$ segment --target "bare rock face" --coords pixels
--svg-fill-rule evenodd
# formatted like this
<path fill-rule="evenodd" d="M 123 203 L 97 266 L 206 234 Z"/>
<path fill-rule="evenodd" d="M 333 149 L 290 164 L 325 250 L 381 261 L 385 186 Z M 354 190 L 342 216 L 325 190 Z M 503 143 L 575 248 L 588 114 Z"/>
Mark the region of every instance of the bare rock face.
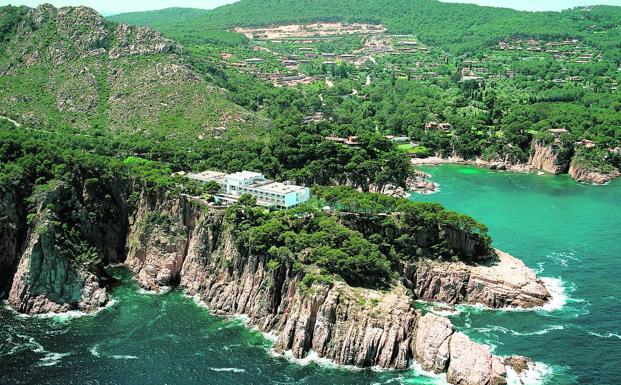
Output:
<path fill-rule="evenodd" d="M 121 24 L 115 30 L 111 30 L 105 19 L 93 9 L 81 6 L 56 8 L 48 4 L 45 4 L 29 10 L 21 24 L 17 27 L 16 40 L 20 44 L 10 45 L 9 52 L 14 56 L 21 58 L 20 62 L 30 65 L 48 63 L 59 65 L 71 60 L 83 58 L 107 55 L 110 59 L 115 59 L 123 56 L 181 52 L 181 48 L 173 41 L 165 38 L 158 32 L 146 28 Z M 50 36 L 55 38 L 50 42 Z"/>
<path fill-rule="evenodd" d="M 12 230 L 3 235 L 2 251 L 6 269 L 2 274 L 11 273 L 5 282 L 11 285 L 8 294 L 9 304 L 17 311 L 30 314 L 76 310 L 90 311 L 98 309 L 108 301 L 107 291 L 98 277 L 103 274 L 102 266 L 109 263 L 115 263 L 122 257 L 124 241 L 119 235 L 127 233 L 126 220 L 125 192 L 118 181 L 102 181 L 96 178 L 85 181 L 83 177 L 76 175 L 74 179 L 62 181 L 55 180 L 48 182 L 48 189 L 33 193 L 29 191 L 9 191 L 0 198 L 0 227 Z M 21 206 L 25 198 L 18 195 L 32 196 L 36 204 L 36 210 L 25 218 Z"/>
<path fill-rule="evenodd" d="M 120 57 L 134 55 L 156 54 L 161 53 L 180 53 L 182 48 L 173 41 L 165 38 L 158 32 L 148 28 L 139 26 L 131 26 L 124 24 L 119 24 L 114 33 L 114 37 L 117 42 L 116 46 L 112 47 L 108 55 L 110 59 L 116 59 Z"/>
<path fill-rule="evenodd" d="M 9 304 L 17 311 L 30 314 L 36 314 L 52 312 L 63 312 L 74 309 L 89 311 L 97 309 L 105 304 L 108 300 L 106 289 L 101 287 L 98 278 L 93 274 L 78 268 L 56 247 L 53 229 L 46 223 L 40 223 L 35 231 L 30 234 L 28 245 L 20 260 L 13 282 L 9 297 Z"/>
<path fill-rule="evenodd" d="M 449 360 L 449 345 L 450 339 L 454 332 L 453 324 L 446 318 L 429 313 L 424 316 L 419 318 L 417 323 L 416 336 L 413 346 L 414 355 L 417 361 L 420 363 L 423 370 L 439 373 L 445 372 L 447 368 Z"/>
<path fill-rule="evenodd" d="M 570 163 L 569 174 L 571 178 L 581 183 L 594 184 L 598 185 L 605 184 L 618 177 L 621 176 L 621 174 L 618 170 L 614 170 L 609 173 L 604 173 L 600 171 L 587 169 L 579 164 L 574 160 Z"/>
<path fill-rule="evenodd" d="M 187 212 L 190 207 L 185 200 L 179 197 L 168 199 L 164 197 L 150 201 L 143 195 L 141 203 L 138 207 L 134 222 L 130 224 L 130 230 L 127 244 L 129 248 L 128 254 L 133 257 L 127 259 L 126 265 L 135 273 L 136 277 L 143 287 L 152 290 L 156 290 L 161 286 L 177 285 L 188 246 L 188 236 L 187 231 L 191 231 L 192 226 L 190 222 L 194 216 Z"/>
<path fill-rule="evenodd" d="M 525 266 L 523 262 L 502 251 L 496 250 L 497 258 L 489 262 L 473 265 L 469 265 L 459 262 L 438 262 L 432 261 L 420 262 L 406 270 L 406 276 L 411 278 L 412 289 L 417 299 L 428 301 L 441 302 L 453 305 L 462 303 L 469 304 L 480 304 L 494 308 L 513 307 L 530 308 L 544 305 L 550 296 L 542 281 L 537 278 L 534 272 Z"/>
<path fill-rule="evenodd" d="M 558 145 L 554 144 L 547 145 L 539 141 L 535 141 L 533 147 L 533 153 L 529 161 L 530 164 L 536 169 L 542 170 L 554 174 L 560 174 L 566 172 L 569 167 L 569 158 L 562 155 L 562 151 Z"/>
<path fill-rule="evenodd" d="M 506 384 L 506 369 L 503 363 L 499 358 L 492 355 L 487 346 L 480 345 L 472 341 L 462 333 L 457 332 L 450 337 L 449 348 L 450 360 L 447 372 L 447 379 L 450 383 L 462 385 L 497 385 Z"/>

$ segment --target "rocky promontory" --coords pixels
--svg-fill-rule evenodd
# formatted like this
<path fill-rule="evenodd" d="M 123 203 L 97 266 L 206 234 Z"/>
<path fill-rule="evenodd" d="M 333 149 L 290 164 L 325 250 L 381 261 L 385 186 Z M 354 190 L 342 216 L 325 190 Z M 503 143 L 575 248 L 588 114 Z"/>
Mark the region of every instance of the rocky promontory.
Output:
<path fill-rule="evenodd" d="M 153 290 L 178 285 L 216 314 L 248 316 L 247 323 L 274 337 L 274 351 L 302 359 L 312 353 L 342 365 L 405 369 L 415 360 L 424 370 L 445 374 L 449 383 L 469 385 L 506 383 L 506 362 L 455 329 L 449 319 L 416 309 L 415 300 L 430 300 L 450 303 L 480 303 L 493 307 L 530 307 L 542 304 L 549 296 L 534 274 L 515 258 L 497 251 L 497 260 L 467 263 L 433 261 L 425 259 L 403 266 L 402 279 L 394 281 L 383 290 L 352 286 L 341 280 L 306 280 L 293 260 L 283 260 L 276 264 L 265 255 L 251 253 L 241 247 L 226 209 L 210 208 L 190 197 L 163 193 L 140 193 L 133 209 L 106 207 L 112 222 L 94 223 L 80 211 L 98 192 L 81 185 L 78 193 L 70 185 L 60 184 L 44 195 L 27 231 L 9 296 L 11 306 L 23 313 L 61 312 L 72 309 L 95 310 L 108 300 L 107 289 L 100 279 L 102 271 L 96 266 L 68 254 L 59 240 L 67 237 L 57 223 L 70 221 L 79 225 L 93 245 L 103 241 L 102 234 L 111 243 L 102 249 L 107 263 L 119 261 L 118 246 L 125 244 L 125 262 L 142 288 Z M 451 238 L 454 245 L 476 254 L 476 247 L 466 245 L 473 241 L 456 234 L 449 236 L 446 228 L 437 233 Z M 104 191 L 122 200 L 128 193 L 127 187 L 109 191 L 100 186 Z M 361 227 L 362 216 L 345 216 L 339 220 Z M 67 210 L 52 206 L 62 204 Z"/>
<path fill-rule="evenodd" d="M 409 266 L 404 274 L 412 281 L 411 285 L 417 299 L 428 301 L 440 302 L 453 305 L 458 304 L 480 304 L 493 308 L 529 308 L 542 306 L 551 298 L 542 281 L 538 279 L 533 271 L 524 265 L 522 261 L 500 250 L 496 250 L 497 257 L 474 265 L 461 262 L 447 262 L 425 261 Z"/>
<path fill-rule="evenodd" d="M 569 175 L 575 180 L 582 183 L 601 185 L 601 184 L 605 184 L 621 176 L 621 172 L 617 170 L 612 170 L 609 172 L 605 172 L 598 170 L 594 170 L 586 167 L 575 161 L 572 161 L 569 168 Z"/>
<path fill-rule="evenodd" d="M 130 248 L 126 263 L 130 267 L 141 286 L 151 290 L 177 283 L 216 314 L 242 314 L 248 316 L 248 323 L 275 338 L 274 348 L 276 352 L 290 352 L 294 358 L 304 358 L 311 352 L 340 364 L 364 367 L 377 366 L 400 369 L 407 368 L 409 360 L 416 359 L 425 370 L 447 374 L 447 379 L 454 384 L 504 384 L 506 371 L 503 360 L 491 354 L 488 348 L 473 342 L 466 336 L 456 331 L 448 319 L 415 310 L 415 299 L 445 300 L 428 292 L 429 286 L 416 292 L 420 280 L 410 289 L 408 284 L 396 283 L 387 291 L 352 287 L 343 282 L 302 284 L 292 262 L 270 267 L 265 257 L 245 254 L 238 247 L 223 212 L 216 210 L 205 211 L 185 201 L 158 201 L 144 197 L 138 212 L 160 211 L 167 218 L 162 227 L 148 225 L 152 220 L 138 215 L 133 221 L 128 241 Z M 533 273 L 520 262 L 507 254 L 498 251 L 498 261 L 489 266 L 448 263 L 444 266 L 470 276 L 464 283 L 471 282 L 469 295 L 445 299 L 450 303 L 482 303 L 492 307 L 540 305 L 550 296 Z M 443 264 L 438 264 L 434 273 L 438 274 Z"/>

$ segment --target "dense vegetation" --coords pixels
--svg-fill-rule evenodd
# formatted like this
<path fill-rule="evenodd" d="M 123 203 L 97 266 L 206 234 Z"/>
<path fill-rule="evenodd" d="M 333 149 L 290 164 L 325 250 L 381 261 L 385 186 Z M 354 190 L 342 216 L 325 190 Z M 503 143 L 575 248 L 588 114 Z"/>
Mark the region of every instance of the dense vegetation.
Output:
<path fill-rule="evenodd" d="M 385 25 L 394 33 L 414 33 L 425 43 L 438 46 L 459 53 L 476 50 L 494 45 L 499 39 L 516 35 L 544 38 L 579 37 L 585 35 L 584 30 L 594 23 L 618 23 L 621 16 L 621 10 L 617 7 L 604 6 L 560 12 L 522 12 L 504 8 L 483 7 L 467 4 L 452 4 L 431 0 L 367 0 L 363 1 L 355 0 L 336 1 L 332 0 L 244 0 L 223 6 L 211 11 L 173 8 L 159 11 L 122 14 L 111 17 L 114 21 L 152 26 L 185 43 L 207 42 L 201 36 L 211 36 L 211 32 L 235 26 L 248 26 L 316 21 L 335 21 L 381 23 Z M 618 44 L 611 44 L 611 38 L 619 33 L 618 29 L 610 35 L 598 36 L 588 35 L 598 43 L 621 52 Z M 176 15 L 183 15 L 184 23 L 176 22 Z"/>
<path fill-rule="evenodd" d="M 618 153 L 608 151 L 621 146 L 621 100 L 617 86 L 621 78 L 619 70 L 621 63 L 621 8 L 602 6 L 574 9 L 561 12 L 526 12 L 461 4 L 448 4 L 429 0 L 407 1 L 331 1 L 244 0 L 210 11 L 177 9 L 117 15 L 114 20 L 152 26 L 188 44 L 198 68 L 207 68 L 218 84 L 231 91 L 231 98 L 247 108 L 266 113 L 272 118 L 289 126 L 299 123 L 304 115 L 320 110 L 326 119 L 318 125 L 322 133 L 357 134 L 379 131 L 383 134 L 405 134 L 420 145 L 409 153 L 456 155 L 466 158 L 482 157 L 488 160 L 508 160 L 515 163 L 528 161 L 534 140 L 546 136 L 549 128 L 568 128 L 567 143 L 585 140 L 596 142 L 597 150 L 591 153 L 581 150 L 579 160 L 589 159 L 589 168 L 608 170 L 619 167 Z M 222 30 L 235 26 L 258 26 L 274 23 L 305 22 L 331 20 L 382 23 L 393 33 L 410 33 L 432 48 L 427 55 L 404 55 L 378 56 L 378 64 L 356 68 L 343 63 L 327 68 L 319 61 L 301 65 L 299 70 L 309 75 L 324 74 L 335 81 L 334 87 L 314 84 L 299 90 L 275 89 L 248 75 L 240 75 L 236 70 L 212 64 L 220 61 L 219 54 L 223 49 L 233 55 L 232 61 L 253 57 L 263 58 L 258 70 L 269 73 L 288 72 L 269 52 L 250 50 L 253 43 L 244 38 L 240 41 L 206 41 L 199 37 L 206 31 Z M 565 39 L 575 39 L 583 51 L 595 59 L 580 64 L 573 59 L 563 61 L 544 51 L 571 53 L 570 49 L 547 47 L 548 43 L 557 44 Z M 360 47 L 361 42 L 353 36 L 315 45 L 316 52 L 350 52 Z M 497 50 L 500 41 L 512 41 L 538 39 L 542 49 L 528 53 Z M 461 81 L 460 69 L 479 66 L 491 74 L 483 81 Z M 265 47 L 285 55 L 295 54 L 298 46 L 289 43 L 277 44 L 263 43 Z M 450 132 L 424 130 L 424 122 L 449 121 L 453 128 Z M 424 72 L 410 72 L 411 68 L 422 64 L 433 76 L 425 77 Z M 184 23 L 172 22 L 174 14 L 184 14 Z M 364 82 L 368 75 L 374 80 L 369 85 Z M 352 89 L 358 90 L 356 97 L 352 97 Z"/>
<path fill-rule="evenodd" d="M 253 198 L 248 195 L 243 197 L 240 202 L 227 209 L 227 221 L 233 225 L 238 247 L 245 252 L 268 257 L 268 267 L 275 269 L 288 266 L 300 272 L 306 285 L 315 281 L 328 282 L 334 279 L 342 279 L 353 286 L 382 287 L 398 276 L 405 264 L 424 258 L 452 260 L 473 260 L 490 256 L 490 242 L 486 228 L 469 217 L 446 210 L 438 204 L 423 204 L 376 194 L 361 193 L 346 187 L 334 188 L 318 188 L 314 192 L 321 205 L 330 202 L 337 210 L 327 211 L 311 205 L 285 211 L 269 211 L 254 205 Z M 447 233 L 452 231 L 459 232 L 460 236 L 452 237 Z M 467 240 L 455 242 L 455 238 Z"/>
<path fill-rule="evenodd" d="M 266 211 L 245 198 L 227 212 L 242 250 L 268 257 L 270 268 L 291 265 L 305 275 L 305 283 L 342 279 L 353 285 L 380 287 L 388 284 L 404 265 L 420 258 L 474 260 L 489 255 L 491 241 L 485 227 L 472 219 L 436 205 L 423 205 L 366 192 L 391 185 L 404 187 L 412 171 L 408 156 L 451 155 L 526 162 L 535 141 L 562 146 L 561 151 L 588 169 L 610 172 L 621 168 L 621 100 L 616 86 L 621 79 L 621 7 L 596 7 L 556 13 L 533 13 L 430 1 L 245 0 L 211 11 L 176 9 L 116 16 L 113 20 L 153 26 L 185 46 L 145 30 L 125 29 L 83 8 L 58 11 L 47 5 L 36 10 L 47 15 L 37 26 L 27 8 L 0 7 L 0 114 L 23 124 L 20 128 L 0 118 L 0 191 L 20 202 L 25 219 L 45 222 L 73 259 L 93 270 L 104 260 L 93 248 L 98 238 L 79 229 L 96 229 L 102 218 L 114 218 L 114 209 L 137 199 L 129 188 L 119 192 L 118 185 L 197 195 L 213 192 L 212 187 L 194 185 L 175 173 L 188 170 L 259 171 L 271 178 L 315 186 L 311 205 L 286 212 Z M 399 40 L 389 34 L 406 33 L 426 45 L 414 54 L 397 50 L 357 65 L 339 59 L 327 64 L 320 58 L 306 60 L 295 70 L 284 65 L 283 58 L 298 55 L 300 46 L 290 41 L 280 43 L 251 40 L 226 30 L 232 26 L 319 20 L 361 21 L 384 24 L 390 31 L 384 39 Z M 305 48 L 317 53 L 345 54 L 365 49 L 365 38 L 357 35 L 324 40 Z M 294 75 L 302 71 L 317 81 L 293 87 L 275 87 L 257 75 L 278 74 Z M 84 191 L 83 201 L 41 206 L 48 195 L 71 190 Z M 327 140 L 326 136 L 357 136 L 357 146 Z M 450 130 L 425 129 L 426 122 L 451 122 Z M 464 81 L 464 66 L 488 75 Z M 411 142 L 395 146 L 387 135 L 407 135 Z M 568 129 L 556 143 L 548 129 L 563 127 Z M 243 65 L 250 58 L 262 59 L 255 67 Z M 520 50 L 499 50 L 501 41 Z M 151 216 L 148 221 L 165 223 L 166 218 Z"/>
<path fill-rule="evenodd" d="M 248 195 L 227 210 L 228 222 L 234 226 L 238 245 L 249 253 L 267 256 L 273 269 L 288 263 L 303 274 L 307 285 L 316 280 L 343 279 L 352 285 L 372 287 L 380 287 L 389 284 L 403 263 L 422 257 L 440 259 L 469 259 L 488 256 L 489 239 L 486 228 L 468 217 L 444 210 L 440 205 L 416 203 L 375 194 L 360 193 L 353 188 L 316 188 L 314 204 L 287 211 L 269 211 L 255 205 Z M 177 193 L 201 194 L 205 190 L 177 175 L 165 164 L 134 156 L 120 157 L 110 152 L 111 145 L 102 137 L 95 141 L 50 134 L 40 136 L 37 132 L 15 129 L 10 123 L 0 120 L 0 191 L 5 199 L 14 200 L 29 223 L 37 226 L 37 231 L 54 236 L 58 247 L 81 267 L 95 271 L 107 260 L 101 251 L 106 249 L 98 235 L 109 233 L 107 226 L 122 226 L 121 212 L 131 210 L 139 192 L 148 189 Z M 396 216 L 385 217 L 378 228 L 369 233 L 339 217 L 340 213 L 376 214 L 394 212 Z M 440 228 L 463 231 L 478 247 L 472 255 L 469 249 L 440 236 Z M 167 221 L 154 213 L 145 219 L 144 227 Z M 324 212 L 320 208 L 327 204 L 334 206 L 337 212 Z M 362 220 L 380 224 L 373 216 Z M 394 240 L 385 234 L 398 234 Z"/>

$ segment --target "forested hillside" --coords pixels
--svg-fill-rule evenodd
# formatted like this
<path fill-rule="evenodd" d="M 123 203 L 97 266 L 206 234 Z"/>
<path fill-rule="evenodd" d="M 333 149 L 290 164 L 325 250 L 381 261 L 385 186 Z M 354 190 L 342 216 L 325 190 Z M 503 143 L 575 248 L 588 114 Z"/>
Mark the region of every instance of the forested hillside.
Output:
<path fill-rule="evenodd" d="M 621 8 L 603 6 L 559 12 L 524 12 L 503 8 L 483 7 L 474 5 L 445 3 L 433 0 L 343 0 L 244 0 L 209 11 L 173 8 L 159 11 L 122 14 L 113 16 L 111 20 L 127 23 L 150 26 L 184 42 L 202 42 L 215 36 L 215 31 L 241 25 L 251 26 L 273 24 L 297 23 L 315 21 L 333 21 L 382 23 L 394 34 L 414 33 L 425 43 L 438 46 L 457 53 L 468 52 L 493 45 L 497 40 L 511 36 L 529 36 L 543 38 L 560 38 L 584 36 L 594 23 L 604 28 L 609 24 L 617 24 L 621 18 Z M 618 28 L 608 36 L 593 37 L 599 42 L 619 48 L 618 44 L 610 44 L 612 37 L 619 36 Z M 184 23 L 177 22 L 181 17 Z"/>
<path fill-rule="evenodd" d="M 375 0 L 345 1 L 242 0 L 210 11 L 177 8 L 159 11 L 117 15 L 112 20 L 151 26 L 185 43 L 198 63 L 209 63 L 221 86 L 230 90 L 235 100 L 246 107 L 267 112 L 272 118 L 291 126 L 316 116 L 318 131 L 328 134 L 353 135 L 377 131 L 387 135 L 406 135 L 413 143 L 399 147 L 413 156 L 437 155 L 525 164 L 538 157 L 535 149 L 549 146 L 560 167 L 548 170 L 564 172 L 572 165 L 616 175 L 621 161 L 621 100 L 618 89 L 621 70 L 621 7 L 601 6 L 579 8 L 558 12 L 524 12 L 508 9 L 444 3 L 430 0 L 400 1 Z M 285 89 L 274 89 L 260 80 L 271 79 L 277 85 L 281 76 L 297 76 L 304 85 Z M 429 129 L 433 122 L 448 122 L 450 130 Z M 366 23 L 379 29 L 370 34 L 363 28 L 348 23 Z M 277 27 L 289 24 L 289 29 L 300 28 L 298 37 Z M 322 27 L 290 24 L 321 22 L 329 22 Z M 277 112 L 271 108 L 276 100 L 282 108 Z M 335 34 L 336 21 L 344 31 Z M 245 35 L 231 32 L 236 28 Z"/>

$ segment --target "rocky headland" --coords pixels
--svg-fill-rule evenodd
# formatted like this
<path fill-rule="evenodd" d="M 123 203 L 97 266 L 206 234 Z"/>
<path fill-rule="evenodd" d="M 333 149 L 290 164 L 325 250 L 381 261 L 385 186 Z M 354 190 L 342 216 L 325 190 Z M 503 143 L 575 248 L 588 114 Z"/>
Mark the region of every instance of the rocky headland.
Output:
<path fill-rule="evenodd" d="M 42 196 L 35 216 L 26 221 L 15 199 L 7 196 L 3 200 L 3 228 L 13 229 L 2 240 L 3 263 L 13 271 L 8 298 L 11 306 L 19 312 L 34 314 L 78 309 L 89 312 L 105 305 L 109 298 L 105 272 L 100 265 L 89 265 L 87 261 L 76 262 L 63 248 L 58 223 L 70 221 L 81 226 L 105 264 L 123 261 L 142 288 L 153 290 L 179 286 L 206 305 L 215 314 L 229 315 L 242 314 L 248 316 L 248 323 L 275 337 L 274 348 L 275 352 L 289 352 L 294 358 L 303 358 L 311 352 L 340 364 L 362 367 L 407 368 L 414 359 L 424 370 L 445 374 L 450 384 L 506 384 L 506 365 L 513 367 L 521 358 L 506 359 L 493 355 L 487 347 L 474 342 L 453 327 L 449 319 L 416 309 L 415 300 L 444 302 L 450 304 L 482 304 L 493 308 L 541 306 L 550 296 L 536 276 L 517 259 L 498 251 L 493 256 L 467 264 L 463 262 L 439 262 L 423 258 L 403 265 L 401 277 L 384 290 L 353 287 L 342 281 L 303 283 L 293 261 L 272 265 L 266 256 L 251 254 L 239 247 L 225 210 L 209 207 L 190 197 L 161 193 L 130 194 L 132 186 L 126 183 L 122 188 L 110 183 L 93 192 L 86 186 L 57 185 Z M 105 208 L 111 221 L 97 222 L 79 210 L 102 194 L 112 194 L 114 200 Z M 466 253 L 478 254 L 477 245 L 465 246 L 471 241 L 458 231 L 443 228 L 435 236 L 446 237 L 447 242 L 463 246 Z M 363 215 L 343 213 L 341 220 L 363 231 L 374 228 Z M 67 209 L 56 215 L 49 205 L 63 205 Z M 137 201 L 127 204 L 131 194 Z M 433 234 L 420 234 L 425 239 Z"/>
<path fill-rule="evenodd" d="M 586 167 L 578 162 L 572 161 L 569 167 L 568 174 L 575 180 L 582 183 L 600 185 L 608 183 L 613 180 L 621 176 L 621 172 L 617 170 L 613 170 L 609 172 L 603 172 L 603 171 Z"/>

